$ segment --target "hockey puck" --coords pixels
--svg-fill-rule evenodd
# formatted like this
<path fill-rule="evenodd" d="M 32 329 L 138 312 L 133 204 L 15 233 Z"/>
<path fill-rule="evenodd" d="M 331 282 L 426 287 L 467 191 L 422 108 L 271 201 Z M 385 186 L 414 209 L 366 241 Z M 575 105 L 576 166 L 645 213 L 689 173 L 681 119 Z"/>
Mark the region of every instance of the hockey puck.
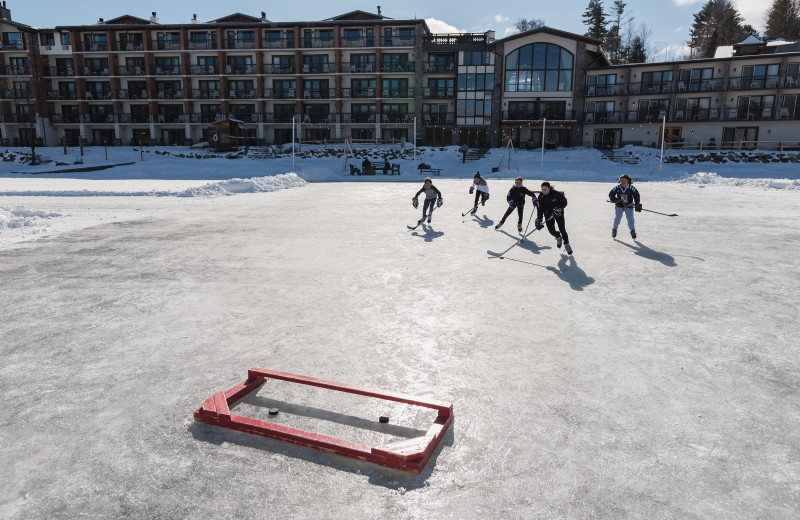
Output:
<path fill-rule="evenodd" d="M 269 415 L 277 415 L 279 412 L 280 411 L 276 408 L 270 408 L 269 411 Z"/>
<path fill-rule="evenodd" d="M 387 416 L 380 416 L 379 418 L 379 422 L 382 423 L 388 423 L 389 421 L 389 417 Z"/>

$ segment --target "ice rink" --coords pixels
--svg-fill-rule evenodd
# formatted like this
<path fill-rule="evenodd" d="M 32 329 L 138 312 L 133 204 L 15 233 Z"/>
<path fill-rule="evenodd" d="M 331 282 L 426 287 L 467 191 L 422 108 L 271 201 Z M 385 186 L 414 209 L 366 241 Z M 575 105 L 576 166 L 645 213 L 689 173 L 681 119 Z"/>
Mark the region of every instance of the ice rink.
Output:
<path fill-rule="evenodd" d="M 504 252 L 518 239 L 513 218 L 495 232 L 511 181 L 489 179 L 492 197 L 475 218 L 460 217 L 471 205 L 468 180 L 435 180 L 446 201 L 429 224 L 409 232 L 419 215 L 409 202 L 421 183 L 319 183 L 281 191 L 208 199 L 148 198 L 145 218 L 135 217 L 142 197 L 72 197 L 59 205 L 120 211 L 121 220 L 0 248 L 0 349 L 1 429 L 0 518 L 370 518 L 393 519 L 585 518 L 712 519 L 796 518 L 800 509 L 800 304 L 800 191 L 637 182 L 645 208 L 680 216 L 636 213 L 638 240 L 632 240 L 623 221 L 617 241 L 609 237 L 614 208 L 604 200 L 613 183 L 557 182 L 570 201 L 565 213 L 574 257 L 563 254 L 544 230 L 497 259 L 486 252 Z M 193 422 L 192 413 L 206 397 L 243 381 L 249 367 L 261 367 L 452 402 L 456 421 L 422 474 L 413 475 Z M 279 406 L 278 423 L 371 442 L 415 433 L 431 418 L 392 406 L 388 426 L 376 421 L 387 410 L 369 400 L 347 399 L 270 381 L 237 410 L 266 419 L 265 407 Z"/>

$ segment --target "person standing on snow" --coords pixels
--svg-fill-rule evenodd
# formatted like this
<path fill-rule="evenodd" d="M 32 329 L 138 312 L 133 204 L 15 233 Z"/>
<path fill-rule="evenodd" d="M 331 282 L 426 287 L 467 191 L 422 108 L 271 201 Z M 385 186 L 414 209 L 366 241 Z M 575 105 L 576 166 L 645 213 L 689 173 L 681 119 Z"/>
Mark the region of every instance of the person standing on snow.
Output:
<path fill-rule="evenodd" d="M 542 219 L 544 217 L 548 231 L 556 238 L 558 248 L 560 249 L 562 245 L 562 239 L 566 252 L 572 256 L 572 249 L 569 243 L 569 239 L 565 227 L 564 209 L 567 204 L 567 200 L 563 193 L 556 190 L 549 182 L 546 181 L 541 184 L 541 193 L 538 199 L 538 203 L 534 202 L 537 209 L 537 216 L 535 224 L 537 230 L 541 230 L 544 226 Z M 555 229 L 557 223 L 559 231 Z"/>
<path fill-rule="evenodd" d="M 481 176 L 479 170 L 474 176 L 474 181 L 472 186 L 470 187 L 469 192 L 471 195 L 477 188 L 477 192 L 475 193 L 474 206 L 470 213 L 472 216 L 476 213 L 478 208 L 479 198 L 482 205 L 489 199 L 489 194 L 488 183 Z"/>
<path fill-rule="evenodd" d="M 509 191 L 507 195 L 507 199 L 509 206 L 501 220 L 495 228 L 498 229 L 503 225 L 506 219 L 513 211 L 516 207 L 518 214 L 518 231 L 522 233 L 522 222 L 524 210 L 525 196 L 528 195 L 532 197 L 535 206 L 536 197 L 535 193 L 524 187 L 522 183 L 523 181 L 521 177 L 517 177 L 514 182 L 514 186 Z"/>
<path fill-rule="evenodd" d="M 438 208 L 442 205 L 443 201 L 441 192 L 433 185 L 430 177 L 426 177 L 424 180 L 424 185 L 415 195 L 412 201 L 414 208 L 418 208 L 418 196 L 424 192 L 426 197 L 423 206 L 422 217 L 417 223 L 422 223 L 426 218 L 427 213 L 427 222 L 431 223 L 431 214 L 434 208 L 434 202 Z M 430 212 L 427 211 L 430 206 Z"/>
<path fill-rule="evenodd" d="M 620 176 L 618 185 L 609 192 L 609 200 L 615 203 L 615 217 L 612 229 L 612 237 L 616 237 L 617 233 L 617 229 L 621 221 L 623 213 L 625 214 L 632 238 L 636 239 L 637 235 L 635 230 L 634 215 L 633 211 L 641 212 L 642 208 L 640 201 L 640 195 L 637 189 L 632 186 L 633 181 L 626 173 Z"/>

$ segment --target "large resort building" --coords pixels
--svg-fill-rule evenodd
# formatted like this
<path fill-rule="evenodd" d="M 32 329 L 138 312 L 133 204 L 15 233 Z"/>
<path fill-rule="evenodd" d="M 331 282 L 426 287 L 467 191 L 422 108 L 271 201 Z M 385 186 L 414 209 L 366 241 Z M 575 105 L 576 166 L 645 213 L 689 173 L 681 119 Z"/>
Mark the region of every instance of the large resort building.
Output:
<path fill-rule="evenodd" d="M 275 22 L 238 13 L 206 23 L 194 16 L 185 24 L 162 24 L 154 12 L 148 20 L 128 15 L 90 25 L 35 28 L 13 21 L 4 1 L 0 6 L 0 93 L 0 145 L 25 145 L 35 138 L 39 145 L 109 144 L 187 145 L 207 140 L 214 122 L 229 118 L 241 121 L 253 144 L 283 144 L 295 137 L 305 141 L 352 140 L 411 141 L 438 146 L 467 144 L 471 147 L 503 146 L 510 140 L 518 147 L 661 145 L 662 128 L 670 146 L 738 147 L 768 142 L 797 148 L 800 138 L 800 44 L 767 44 L 752 36 L 718 58 L 612 66 L 597 40 L 545 27 L 496 40 L 492 31 L 474 34 L 432 34 L 423 19 L 397 20 L 361 11 L 312 22 Z"/>

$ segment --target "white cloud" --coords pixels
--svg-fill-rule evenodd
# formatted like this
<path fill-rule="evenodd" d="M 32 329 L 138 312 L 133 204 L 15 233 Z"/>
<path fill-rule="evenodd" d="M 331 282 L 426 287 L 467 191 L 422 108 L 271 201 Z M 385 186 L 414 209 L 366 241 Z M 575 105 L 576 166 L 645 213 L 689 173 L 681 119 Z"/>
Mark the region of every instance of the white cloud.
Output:
<path fill-rule="evenodd" d="M 694 4 L 698 4 L 704 1 L 705 0 L 673 0 L 673 3 L 678 6 L 686 6 Z"/>
<path fill-rule="evenodd" d="M 677 44 L 671 44 L 655 50 L 655 55 L 651 61 L 669 61 L 682 60 L 689 57 L 690 49 L 687 45 Z"/>
<path fill-rule="evenodd" d="M 512 27 L 507 27 L 502 34 L 502 37 L 504 37 L 517 33 L 518 31 L 516 28 Z"/>
<path fill-rule="evenodd" d="M 679 33 L 684 31 L 684 27 L 681 26 L 681 27 L 676 28 L 674 31 L 675 33 Z"/>
<path fill-rule="evenodd" d="M 767 2 L 755 2 L 751 0 L 733 0 L 734 5 L 744 19 L 745 23 L 749 24 L 758 29 L 764 27 L 764 21 L 766 17 Z"/>
<path fill-rule="evenodd" d="M 436 18 L 426 18 L 425 20 L 431 32 L 434 33 L 442 34 L 446 33 L 450 34 L 455 33 L 463 33 L 468 32 L 464 30 L 456 28 L 456 27 Z"/>
<path fill-rule="evenodd" d="M 510 18 L 499 14 L 493 16 L 493 18 L 494 22 L 498 23 L 502 23 L 510 21 Z"/>

